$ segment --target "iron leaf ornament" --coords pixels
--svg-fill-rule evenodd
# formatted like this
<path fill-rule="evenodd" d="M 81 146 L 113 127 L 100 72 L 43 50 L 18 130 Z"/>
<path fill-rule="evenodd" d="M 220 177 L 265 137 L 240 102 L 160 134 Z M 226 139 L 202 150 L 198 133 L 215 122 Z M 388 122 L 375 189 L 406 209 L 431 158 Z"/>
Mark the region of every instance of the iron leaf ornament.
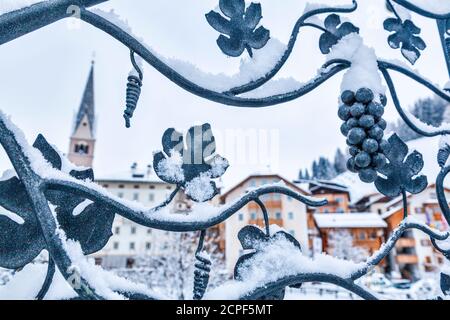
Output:
<path fill-rule="evenodd" d="M 45 247 L 45 241 L 40 228 L 38 221 L 28 200 L 28 196 L 22 183 L 15 177 L 8 180 L 0 182 L 0 204 L 3 210 L 7 210 L 14 213 L 22 219 L 23 223 L 14 220 L 4 215 L 0 215 L 0 267 L 8 269 L 17 269 L 22 267 L 31 262 Z"/>
<path fill-rule="evenodd" d="M 218 188 L 213 180 L 223 176 L 229 165 L 227 160 L 216 153 L 216 145 L 210 124 L 202 124 L 204 125 L 191 127 L 186 134 L 186 139 L 184 139 L 182 133 L 178 132 L 173 128 L 166 130 L 162 138 L 163 151 L 154 154 L 153 164 L 156 173 L 160 179 L 168 183 L 177 185 L 178 188 L 182 189 L 189 198 L 197 202 L 204 202 L 209 200 L 218 194 Z"/>
<path fill-rule="evenodd" d="M 281 230 L 269 236 L 264 233 L 260 228 L 252 225 L 248 225 L 241 229 L 237 235 L 243 249 L 252 252 L 240 256 L 235 266 L 234 273 L 234 278 L 239 281 L 243 281 L 242 271 L 249 266 L 252 258 L 260 251 L 262 247 L 267 245 L 272 241 L 276 241 L 282 239 L 292 243 L 300 252 L 302 251 L 300 243 L 290 234 Z M 260 300 L 283 300 L 285 295 L 285 288 L 260 298 Z M 293 288 L 300 288 L 302 283 L 289 286 Z"/>
<path fill-rule="evenodd" d="M 224 54 L 233 57 L 239 57 L 246 49 L 251 58 L 253 56 L 253 49 L 260 49 L 264 47 L 270 38 L 270 31 L 262 26 L 257 27 L 262 17 L 262 9 L 260 3 L 251 3 L 246 9 L 245 0 L 219 0 L 219 7 L 223 15 L 214 11 L 210 11 L 206 16 L 208 23 L 217 31 L 221 33 L 217 40 L 217 44 Z"/>
<path fill-rule="evenodd" d="M 449 145 L 446 143 L 444 143 L 439 149 L 437 156 L 437 161 L 440 167 L 443 168 L 444 168 L 450 156 L 450 145 Z"/>
<path fill-rule="evenodd" d="M 327 31 L 322 34 L 319 40 L 319 45 L 320 49 L 323 54 L 329 54 L 332 47 L 338 43 L 343 37 L 352 33 L 359 33 L 359 28 L 355 26 L 349 22 L 345 22 L 341 24 L 341 18 L 336 14 L 331 14 L 325 19 L 324 24 L 325 28 Z"/>
<path fill-rule="evenodd" d="M 0 206 L 18 216 L 22 221 L 17 222 L 5 216 L 0 216 L 0 254 L 0 267 L 15 269 L 22 267 L 32 261 L 46 246 L 43 234 L 34 212 L 24 185 L 15 175 L 8 180 L 0 181 Z M 55 190 L 50 190 L 45 193 L 47 199 L 54 208 L 60 228 L 65 232 L 68 239 L 72 239 L 79 242 L 85 254 L 90 254 L 98 251 L 104 247 L 112 234 L 111 230 L 115 213 L 94 203 L 86 206 L 78 215 L 74 215 L 74 209 L 86 200 L 79 196 Z M 41 152 L 44 157 L 53 168 L 61 170 L 62 166 L 62 160 L 58 153 L 46 140 L 43 136 L 39 135 L 33 146 Z M 90 169 L 82 171 L 71 170 L 70 175 L 78 180 L 93 180 L 93 171 Z"/>
<path fill-rule="evenodd" d="M 450 277 L 449 275 L 442 272 L 441 271 L 440 278 L 440 286 L 441 290 L 444 295 L 448 295 L 450 292 Z"/>
<path fill-rule="evenodd" d="M 401 48 L 401 52 L 404 57 L 413 65 L 414 65 L 421 55 L 420 51 L 424 50 L 426 47 L 426 43 L 418 36 L 422 30 L 414 24 L 411 20 L 407 20 L 403 21 L 397 18 L 389 18 L 384 21 L 384 29 L 390 32 L 394 32 L 388 37 L 388 43 L 391 48 L 396 49 Z"/>
<path fill-rule="evenodd" d="M 388 145 L 384 151 L 385 155 L 388 159 L 388 163 L 378 171 L 387 178 L 384 178 L 379 176 L 375 182 L 375 185 L 378 191 L 389 197 L 396 197 L 407 191 L 412 194 L 417 194 L 423 191 L 428 186 L 427 177 L 423 175 L 417 176 L 423 168 L 424 164 L 423 157 L 419 152 L 415 151 L 408 155 L 408 146 L 394 133 L 388 140 Z"/>

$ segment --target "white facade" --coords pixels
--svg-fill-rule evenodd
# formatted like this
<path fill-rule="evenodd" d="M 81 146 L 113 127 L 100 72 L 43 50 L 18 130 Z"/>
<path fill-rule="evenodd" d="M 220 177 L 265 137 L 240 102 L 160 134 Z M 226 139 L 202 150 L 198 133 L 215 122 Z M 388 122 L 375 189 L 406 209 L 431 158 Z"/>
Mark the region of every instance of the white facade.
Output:
<path fill-rule="evenodd" d="M 442 219 L 442 225 L 433 219 L 432 215 L 429 211 L 424 209 L 426 203 L 434 202 L 437 206 L 436 192 L 434 188 L 427 188 L 425 191 L 419 194 L 411 196 L 408 201 L 409 205 L 410 214 L 420 220 L 420 221 L 440 230 L 447 230 L 448 227 L 444 219 Z M 433 247 L 428 236 L 423 232 L 414 229 L 412 231 L 415 242 L 415 248 L 419 263 L 418 265 L 420 274 L 424 274 L 427 272 L 433 272 L 434 267 L 440 266 L 442 262 L 439 258 L 441 254 L 436 252 Z M 450 192 L 446 192 L 447 197 L 450 197 Z"/>
<path fill-rule="evenodd" d="M 408 196 L 408 215 L 413 217 L 419 221 L 442 231 L 447 230 L 448 226 L 439 208 L 436 195 L 436 191 L 434 186 L 430 186 L 420 194 Z M 413 254 L 417 256 L 416 275 L 421 278 L 425 277 L 429 274 L 435 272 L 443 263 L 442 255 L 435 250 L 430 241 L 429 236 L 418 230 L 414 229 L 409 231 L 411 236 L 414 240 Z M 385 204 L 383 218 L 387 218 L 402 208 L 402 199 L 400 197 L 390 202 Z M 447 198 L 450 198 L 450 191 L 445 191 Z"/>
<path fill-rule="evenodd" d="M 272 194 L 260 197 L 267 207 L 271 223 L 280 223 L 283 229 L 293 235 L 300 243 L 305 252 L 308 250 L 307 225 L 306 205 L 284 195 Z M 262 213 L 252 202 L 244 207 L 238 212 L 225 221 L 225 245 L 226 267 L 229 272 L 233 273 L 234 267 L 238 259 L 242 252 L 242 248 L 237 236 L 239 231 L 245 226 L 262 220 Z M 281 179 L 296 191 L 301 191 L 296 186 L 276 175 L 269 176 L 252 176 L 222 196 L 222 202 L 228 203 L 240 197 L 244 194 L 246 189 L 258 187 L 268 184 L 279 183 Z"/>
<path fill-rule="evenodd" d="M 133 262 L 133 257 L 137 255 L 160 255 L 167 245 L 165 238 L 169 234 L 165 231 L 151 229 L 137 224 L 116 214 L 112 229 L 113 235 L 105 247 L 100 251 L 93 255 L 96 259 L 101 259 L 101 263 L 106 267 L 123 267 Z M 150 169 L 143 173 L 134 168 L 122 173 L 99 178 L 95 181 L 105 188 L 112 194 L 121 198 L 138 202 L 150 208 L 156 206 L 165 201 L 169 194 L 172 193 L 175 187 L 160 180 Z M 180 202 L 174 201 L 174 212 L 176 205 L 181 206 Z"/>

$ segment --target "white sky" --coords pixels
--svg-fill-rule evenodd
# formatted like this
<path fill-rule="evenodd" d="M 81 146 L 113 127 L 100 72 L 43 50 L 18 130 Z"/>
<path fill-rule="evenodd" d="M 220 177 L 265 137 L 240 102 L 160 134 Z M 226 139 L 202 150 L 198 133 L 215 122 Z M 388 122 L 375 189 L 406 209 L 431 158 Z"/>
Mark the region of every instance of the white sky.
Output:
<path fill-rule="evenodd" d="M 278 172 L 290 179 L 296 178 L 299 169 L 308 166 L 321 155 L 332 157 L 337 147 L 345 148 L 345 140 L 338 129 L 341 123 L 336 114 L 341 75 L 337 76 L 318 89 L 304 97 L 290 103 L 263 109 L 243 109 L 219 105 L 194 96 L 177 87 L 149 66 L 145 67 L 144 87 L 140 102 L 130 129 L 125 129 L 122 118 L 127 76 L 130 69 L 129 50 L 102 32 L 82 23 L 65 20 L 23 37 L 0 47 L 0 108 L 12 116 L 13 121 L 24 130 L 30 143 L 39 132 L 62 150 L 67 151 L 74 113 L 78 107 L 86 81 L 93 51 L 96 55 L 96 110 L 98 115 L 97 146 L 94 168 L 98 175 L 126 170 L 134 160 L 143 166 L 152 162 L 152 152 L 161 148 L 160 139 L 165 129 L 172 126 L 185 130 L 192 124 L 208 122 L 221 134 L 234 129 L 279 130 L 279 154 L 274 151 L 271 155 L 278 164 Z M 129 22 L 135 33 L 143 37 L 147 43 L 164 55 L 187 60 L 210 72 L 234 73 L 239 65 L 239 58 L 226 58 L 214 43 L 219 34 L 206 23 L 204 14 L 217 6 L 219 0 L 151 0 L 133 0 L 133 8 L 126 0 L 113 0 L 98 7 L 107 10 L 112 8 Z M 360 7 L 356 13 L 344 15 L 360 27 L 367 44 L 375 48 L 379 57 L 404 61 L 399 50 L 391 50 L 387 44 L 388 33 L 383 30 L 382 24 L 388 13 L 385 9 L 383 0 L 359 0 Z M 293 77 L 300 81 L 308 81 L 325 60 L 318 48 L 319 31 L 304 28 L 291 58 L 280 75 Z M 266 0 L 261 0 L 264 17 L 262 23 L 272 34 L 286 44 L 296 19 L 302 14 L 305 1 L 297 0 Z M 414 22 L 422 28 L 422 37 L 429 45 L 415 66 L 420 72 L 441 86 L 447 82 L 448 78 L 434 21 L 414 16 Z M 405 106 L 413 103 L 416 99 L 430 95 L 428 91 L 403 76 L 395 76 L 400 96 Z M 224 176 L 226 187 L 265 166 L 237 164 L 232 161 L 230 169 Z M 393 105 L 389 103 L 386 117 L 388 121 L 397 118 Z M 218 145 L 221 155 L 233 159 L 234 155 L 222 145 Z M 10 165 L 4 154 L 0 159 L 0 169 L 7 169 Z M 326 3 L 349 4 L 350 0 L 333 0 Z"/>

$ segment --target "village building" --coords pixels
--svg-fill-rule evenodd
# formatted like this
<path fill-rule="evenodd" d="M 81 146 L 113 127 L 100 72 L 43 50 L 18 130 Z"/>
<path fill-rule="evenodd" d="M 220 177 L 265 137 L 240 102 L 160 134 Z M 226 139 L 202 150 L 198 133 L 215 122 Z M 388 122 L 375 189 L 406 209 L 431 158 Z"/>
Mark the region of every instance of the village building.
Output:
<path fill-rule="evenodd" d="M 445 260 L 442 254 L 435 250 L 429 238 L 425 233 L 415 230 L 409 230 L 403 234 L 401 239 L 397 243 L 395 249 L 392 251 L 387 272 L 399 273 L 402 277 L 415 280 L 436 272 Z M 442 231 L 447 230 L 448 226 L 440 208 L 438 203 L 434 183 L 421 193 L 416 195 L 408 195 L 407 199 L 408 207 L 408 215 L 431 227 Z M 402 197 L 398 197 L 389 202 L 385 203 L 383 212 L 381 216 L 388 224 L 386 236 L 389 236 L 398 226 L 404 217 Z M 446 196 L 450 198 L 450 189 L 445 189 Z"/>
<path fill-rule="evenodd" d="M 341 232 L 347 232 L 351 235 L 353 240 L 352 243 L 353 247 L 361 248 L 366 252 L 367 256 L 372 254 L 380 248 L 384 240 L 384 230 L 387 226 L 387 224 L 377 213 L 363 213 L 332 214 L 328 213 L 314 213 L 314 220 L 322 241 L 322 251 L 332 255 L 336 255 L 334 245 L 330 240 L 333 236 L 333 234 Z"/>
<path fill-rule="evenodd" d="M 308 253 L 308 245 L 307 210 L 306 205 L 293 199 L 292 197 L 280 194 L 265 194 L 261 199 L 268 211 L 269 219 L 269 224 L 275 224 L 284 229 L 298 240 L 306 254 Z M 225 252 L 227 269 L 231 274 L 239 257 L 243 252 L 241 245 L 238 239 L 238 232 L 247 225 L 256 225 L 262 228 L 264 227 L 264 221 L 262 212 L 256 203 L 252 202 L 245 206 L 225 222 Z M 294 191 L 304 195 L 309 195 L 309 193 L 288 180 L 276 174 L 255 174 L 248 177 L 224 193 L 221 197 L 221 203 L 227 204 L 241 197 L 249 189 L 260 187 L 273 184 L 283 183 Z"/>

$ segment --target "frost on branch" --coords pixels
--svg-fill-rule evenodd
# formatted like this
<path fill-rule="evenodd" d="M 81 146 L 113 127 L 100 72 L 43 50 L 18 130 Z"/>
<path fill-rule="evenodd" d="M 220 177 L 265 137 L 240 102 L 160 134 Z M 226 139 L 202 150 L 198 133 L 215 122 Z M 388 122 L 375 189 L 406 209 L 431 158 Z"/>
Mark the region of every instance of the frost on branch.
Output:
<path fill-rule="evenodd" d="M 224 174 L 229 165 L 227 160 L 216 154 L 215 138 L 212 134 L 211 127 L 208 123 L 201 126 L 192 127 L 188 130 L 185 141 L 183 135 L 172 128 L 167 130 L 164 134 L 162 139 L 163 151 L 159 152 L 154 155 L 154 165 L 155 171 L 159 178 L 168 183 L 177 185 L 177 187 L 183 189 L 188 196 L 193 200 L 199 202 L 204 202 L 213 198 L 218 192 L 215 182 L 211 180 L 221 177 Z"/>

